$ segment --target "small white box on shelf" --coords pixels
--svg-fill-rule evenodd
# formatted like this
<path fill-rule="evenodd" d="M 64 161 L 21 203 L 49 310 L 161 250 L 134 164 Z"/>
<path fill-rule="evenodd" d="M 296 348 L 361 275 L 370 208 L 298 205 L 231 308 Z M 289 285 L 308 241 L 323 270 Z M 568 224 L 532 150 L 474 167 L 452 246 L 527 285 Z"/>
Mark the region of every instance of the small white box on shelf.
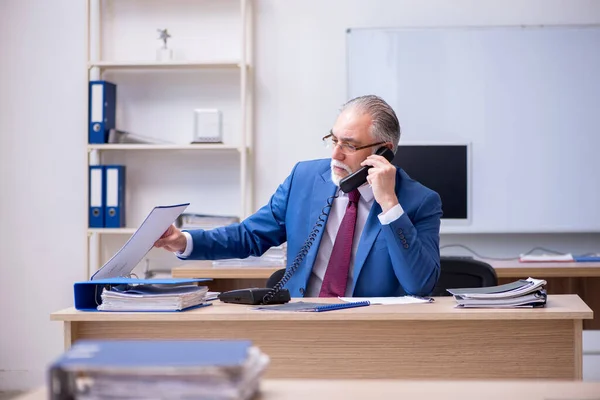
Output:
<path fill-rule="evenodd" d="M 222 143 L 222 118 L 221 111 L 217 109 L 194 109 L 194 137 L 192 143 Z"/>

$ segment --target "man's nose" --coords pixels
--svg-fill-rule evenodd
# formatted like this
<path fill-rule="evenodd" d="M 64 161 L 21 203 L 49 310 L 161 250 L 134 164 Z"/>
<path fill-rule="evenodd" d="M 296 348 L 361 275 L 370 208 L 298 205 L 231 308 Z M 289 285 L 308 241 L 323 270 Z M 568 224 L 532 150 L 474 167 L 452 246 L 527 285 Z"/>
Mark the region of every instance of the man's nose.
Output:
<path fill-rule="evenodd" d="M 345 155 L 341 150 L 341 146 L 337 145 L 339 144 L 334 144 L 334 146 L 332 152 L 332 158 L 336 160 L 342 161 L 345 159 Z"/>

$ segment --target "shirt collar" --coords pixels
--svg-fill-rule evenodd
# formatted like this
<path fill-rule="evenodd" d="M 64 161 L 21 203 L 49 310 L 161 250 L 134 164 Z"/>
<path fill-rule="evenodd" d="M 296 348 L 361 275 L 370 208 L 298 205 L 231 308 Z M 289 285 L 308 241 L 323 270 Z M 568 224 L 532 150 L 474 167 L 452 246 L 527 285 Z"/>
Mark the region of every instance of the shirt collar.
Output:
<path fill-rule="evenodd" d="M 374 198 L 374 196 L 372 188 L 370 184 L 366 183 L 357 188 L 360 194 L 362 199 L 364 199 L 367 203 L 371 202 Z M 343 192 L 342 190 L 338 188 L 338 192 L 339 196 L 348 196 L 348 194 Z"/>

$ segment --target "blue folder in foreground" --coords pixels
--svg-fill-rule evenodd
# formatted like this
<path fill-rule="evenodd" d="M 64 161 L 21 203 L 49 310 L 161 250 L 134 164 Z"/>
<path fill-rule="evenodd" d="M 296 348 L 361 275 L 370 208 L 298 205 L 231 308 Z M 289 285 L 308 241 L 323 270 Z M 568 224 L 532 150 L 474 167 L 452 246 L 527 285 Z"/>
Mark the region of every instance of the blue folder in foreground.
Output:
<path fill-rule="evenodd" d="M 152 284 L 159 285 L 179 285 L 208 281 L 212 279 L 135 279 L 130 277 L 133 270 L 152 248 L 154 244 L 177 218 L 187 207 L 189 203 L 175 205 L 154 207 L 147 217 L 136 231 L 120 250 L 93 275 L 89 281 L 75 282 L 74 287 L 74 305 L 76 309 L 84 311 L 98 311 L 96 307 L 102 303 L 101 295 L 104 288 L 120 285 Z M 209 303 L 186 308 L 188 309 L 208 305 Z"/>
<path fill-rule="evenodd" d="M 104 369 L 117 368 L 122 371 L 128 369 L 135 371 L 145 368 L 163 368 L 176 367 L 180 368 L 209 366 L 213 367 L 241 367 L 248 358 L 248 352 L 252 345 L 251 341 L 243 340 L 191 340 L 187 341 L 177 340 L 146 340 L 142 341 L 128 340 L 79 340 L 52 365 L 64 368 L 95 369 L 100 368 Z"/>
<path fill-rule="evenodd" d="M 248 340 L 131 340 L 79 340 L 50 366 L 48 376 L 49 398 L 53 400 L 80 399 L 196 399 L 200 400 L 255 399 L 258 391 L 260 380 L 269 364 L 269 358 Z"/>

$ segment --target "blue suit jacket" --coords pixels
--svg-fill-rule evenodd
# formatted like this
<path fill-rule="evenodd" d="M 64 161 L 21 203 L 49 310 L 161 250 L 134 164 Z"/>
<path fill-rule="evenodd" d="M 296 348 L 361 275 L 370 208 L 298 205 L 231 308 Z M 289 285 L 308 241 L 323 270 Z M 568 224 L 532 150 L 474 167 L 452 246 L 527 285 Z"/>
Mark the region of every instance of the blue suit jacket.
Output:
<path fill-rule="evenodd" d="M 396 194 L 405 213 L 398 219 L 387 225 L 381 225 L 377 216 L 383 211 L 378 203 L 374 201 L 362 233 L 355 258 L 352 288 L 354 297 L 397 296 L 406 294 L 425 295 L 432 291 L 438 278 L 440 269 L 439 252 L 439 239 L 440 219 L 442 214 L 440 198 L 438 194 L 413 180 L 401 169 L 396 170 Z M 330 159 L 299 162 L 284 182 L 280 185 L 268 204 L 240 223 L 207 231 L 201 230 L 189 231 L 193 240 L 193 251 L 187 259 L 205 260 L 259 256 L 271 247 L 287 242 L 289 268 L 320 216 L 328 198 L 336 193 L 337 188 L 331 180 Z M 303 262 L 286 285 L 293 297 L 303 297 L 313 266 L 324 229 L 324 223 Z"/>

